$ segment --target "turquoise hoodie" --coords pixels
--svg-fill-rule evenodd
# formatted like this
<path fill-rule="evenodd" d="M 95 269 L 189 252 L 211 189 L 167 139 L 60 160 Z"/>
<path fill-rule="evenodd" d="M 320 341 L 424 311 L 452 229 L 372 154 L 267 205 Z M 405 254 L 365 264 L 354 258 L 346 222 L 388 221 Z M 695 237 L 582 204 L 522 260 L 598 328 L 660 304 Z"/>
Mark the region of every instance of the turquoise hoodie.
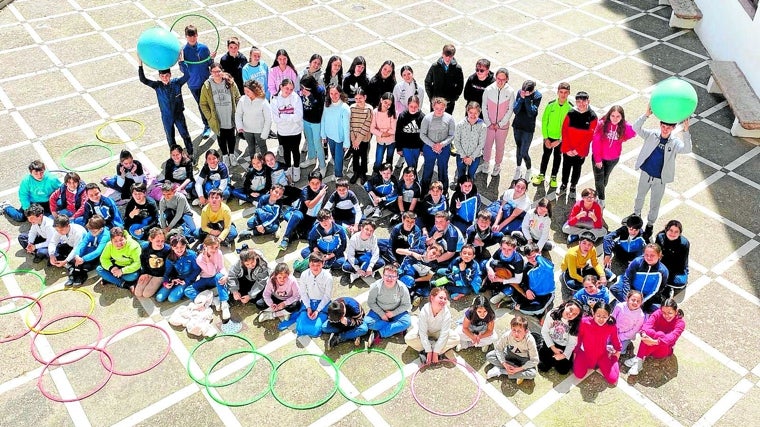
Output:
<path fill-rule="evenodd" d="M 48 203 L 51 194 L 63 184 L 58 177 L 45 172 L 39 182 L 30 174 L 23 178 L 20 184 L 18 195 L 22 210 L 26 210 L 33 203 Z"/>

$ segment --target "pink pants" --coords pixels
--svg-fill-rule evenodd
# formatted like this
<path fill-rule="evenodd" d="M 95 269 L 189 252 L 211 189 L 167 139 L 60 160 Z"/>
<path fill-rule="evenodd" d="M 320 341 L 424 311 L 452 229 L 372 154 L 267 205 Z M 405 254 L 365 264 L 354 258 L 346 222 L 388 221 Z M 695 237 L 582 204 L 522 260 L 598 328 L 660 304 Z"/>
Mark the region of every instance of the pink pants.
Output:
<path fill-rule="evenodd" d="M 498 165 L 502 163 L 506 140 L 509 132 L 509 128 L 493 130 L 490 126 L 487 130 L 486 140 L 484 150 L 484 161 L 487 165 L 491 159 L 491 153 L 495 142 L 495 149 L 496 153 L 495 162 Z"/>
<path fill-rule="evenodd" d="M 618 357 L 610 357 L 606 351 L 599 355 L 590 354 L 576 347 L 574 351 L 573 371 L 576 378 L 583 378 L 589 369 L 593 369 L 598 367 L 605 380 L 610 384 L 616 384 L 619 376 Z"/>
<path fill-rule="evenodd" d="M 660 344 L 650 346 L 643 343 L 641 343 L 637 352 L 637 357 L 642 358 L 642 359 L 649 356 L 658 359 L 664 358 L 670 356 L 673 352 L 673 348 L 665 344 L 660 343 Z"/>

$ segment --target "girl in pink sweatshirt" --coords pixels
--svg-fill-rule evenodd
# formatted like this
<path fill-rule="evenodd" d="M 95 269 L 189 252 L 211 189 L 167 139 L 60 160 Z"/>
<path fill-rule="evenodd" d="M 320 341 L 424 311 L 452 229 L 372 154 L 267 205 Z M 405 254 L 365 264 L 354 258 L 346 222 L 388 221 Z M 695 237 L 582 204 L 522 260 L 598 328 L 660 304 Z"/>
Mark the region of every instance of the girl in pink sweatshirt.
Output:
<path fill-rule="evenodd" d="M 636 290 L 632 290 L 628 293 L 625 305 L 620 303 L 615 306 L 612 315 L 615 319 L 618 333 L 618 337 L 621 342 L 621 348 L 624 352 L 634 339 L 644 323 L 646 316 L 641 308 L 643 301 L 643 297 L 642 293 Z"/>
<path fill-rule="evenodd" d="M 219 250 L 220 242 L 219 238 L 209 234 L 203 241 L 203 250 L 199 252 L 196 261 L 201 270 L 199 278 L 191 285 L 186 287 L 185 294 L 192 302 L 200 291 L 216 287 L 221 305 L 222 319 L 225 324 L 230 318 L 229 305 L 229 293 L 227 285 L 228 278 L 221 251 Z"/>
<path fill-rule="evenodd" d="M 388 163 L 392 164 L 395 147 L 395 138 L 397 118 L 394 102 L 393 93 L 387 92 L 381 95 L 379 104 L 374 111 L 370 128 L 371 133 L 375 135 L 376 143 L 376 148 L 374 170 L 377 171 L 382 163 Z"/>
<path fill-rule="evenodd" d="M 589 370 L 598 367 L 605 380 L 612 385 L 616 385 L 619 375 L 619 369 L 618 362 L 621 350 L 621 346 L 615 325 L 615 318 L 610 315 L 612 311 L 609 304 L 601 301 L 594 305 L 592 316 L 587 316 L 582 319 L 578 336 L 578 343 L 574 352 L 573 373 L 578 378 L 583 378 Z"/>
<path fill-rule="evenodd" d="M 660 309 L 651 314 L 645 322 L 640 331 L 641 341 L 636 357 L 626 361 L 625 365 L 629 367 L 628 375 L 637 375 L 643 366 L 643 362 L 646 357 L 650 356 L 654 358 L 664 358 L 673 354 L 673 349 L 677 341 L 685 329 L 685 322 L 683 319 L 684 314 L 682 310 L 678 308 L 677 302 L 674 299 L 670 298 L 664 301 Z"/>
<path fill-rule="evenodd" d="M 281 262 L 277 264 L 274 270 L 266 284 L 262 296 L 268 308 L 260 312 L 258 316 L 258 321 L 262 322 L 278 318 L 281 320 L 278 329 L 283 330 L 290 326 L 296 317 L 292 315 L 293 321 L 290 321 L 292 314 L 298 312 L 301 308 L 300 294 L 297 280 L 292 274 L 289 267 L 286 263 Z"/>
<path fill-rule="evenodd" d="M 623 143 L 637 135 L 630 123 L 626 122 L 623 107 L 614 104 L 597 124 L 592 137 L 593 169 L 595 181 L 595 186 L 599 203 L 604 208 L 605 200 L 605 189 L 612 171 L 620 158 Z"/>

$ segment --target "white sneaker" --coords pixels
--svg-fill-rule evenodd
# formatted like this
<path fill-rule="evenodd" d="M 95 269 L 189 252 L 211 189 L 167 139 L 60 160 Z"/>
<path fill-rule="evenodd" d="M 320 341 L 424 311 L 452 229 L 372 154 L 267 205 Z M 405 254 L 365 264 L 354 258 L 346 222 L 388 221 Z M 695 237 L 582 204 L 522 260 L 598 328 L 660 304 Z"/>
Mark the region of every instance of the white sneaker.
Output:
<path fill-rule="evenodd" d="M 221 303 L 221 316 L 223 321 L 230 319 L 231 315 L 230 313 L 229 302 L 225 301 Z"/>
<path fill-rule="evenodd" d="M 261 312 L 260 313 L 257 319 L 259 323 L 262 323 L 273 319 L 276 317 L 274 312 L 268 309 Z"/>
<path fill-rule="evenodd" d="M 515 181 L 521 178 L 522 176 L 522 167 L 517 167 L 515 171 L 515 174 L 513 178 L 513 181 Z"/>
<path fill-rule="evenodd" d="M 636 362 L 630 368 L 628 372 L 628 376 L 633 376 L 638 375 L 640 371 L 643 366 L 643 360 L 637 357 L 634 358 L 629 360 L 635 360 Z"/>
<path fill-rule="evenodd" d="M 506 297 L 505 293 L 499 292 L 498 293 L 491 297 L 489 301 L 493 306 L 497 306 L 500 302 L 506 298 Z"/>
<path fill-rule="evenodd" d="M 336 181 L 336 177 L 333 175 L 328 176 L 324 177 L 323 182 L 323 183 L 327 183 L 331 182 Z"/>
<path fill-rule="evenodd" d="M 249 163 L 250 161 L 250 156 L 249 156 L 244 152 L 239 155 L 237 159 L 237 163 L 241 165 L 245 165 Z"/>
<path fill-rule="evenodd" d="M 200 203 L 199 199 L 194 199 L 194 201 L 193 199 L 191 203 L 192 205 L 193 206 L 199 206 L 200 204 Z"/>
<path fill-rule="evenodd" d="M 232 166 L 230 162 L 230 156 L 228 155 L 222 155 L 222 163 L 224 163 L 228 168 Z"/>
<path fill-rule="evenodd" d="M 493 169 L 491 173 L 492 176 L 499 176 L 501 171 L 501 165 L 499 164 L 495 164 Z"/>
<path fill-rule="evenodd" d="M 297 182 L 300 181 L 301 177 L 301 173 L 300 167 L 293 167 L 293 182 Z"/>
<path fill-rule="evenodd" d="M 476 172 L 477 173 L 484 174 L 488 174 L 489 166 L 490 166 L 489 163 L 483 162 L 482 162 L 479 166 Z"/>
<path fill-rule="evenodd" d="M 632 367 L 639 359 L 638 357 L 634 357 L 625 361 L 624 364 L 627 367 Z"/>
<path fill-rule="evenodd" d="M 369 216 L 377 210 L 377 208 L 371 205 L 367 205 L 369 206 L 366 206 L 364 212 L 363 212 L 365 217 L 367 217 Z"/>
<path fill-rule="evenodd" d="M 502 374 L 501 370 L 497 367 L 493 367 L 487 371 L 486 374 L 486 378 L 489 379 L 498 377 L 502 375 Z"/>
<path fill-rule="evenodd" d="M 532 170 L 527 168 L 525 176 L 526 182 L 527 180 L 530 184 L 532 177 Z"/>
<path fill-rule="evenodd" d="M 350 283 L 352 283 L 356 281 L 360 276 L 358 273 L 350 273 L 349 277 Z"/>
<path fill-rule="evenodd" d="M 485 345 L 481 347 L 481 351 L 484 353 L 488 353 L 488 352 L 490 348 L 490 343 L 489 345 Z"/>
<path fill-rule="evenodd" d="M 604 209 L 605 207 L 605 200 L 603 199 L 597 199 L 598 204 Z"/>
<path fill-rule="evenodd" d="M 284 157 L 284 150 L 282 145 L 279 145 L 278 148 L 277 153 L 279 157 Z"/>
<path fill-rule="evenodd" d="M 238 199 L 238 203 L 240 207 L 241 206 L 246 203 L 245 200 L 241 199 Z"/>
<path fill-rule="evenodd" d="M 379 218 L 381 217 L 382 209 L 378 208 L 376 208 L 373 213 L 372 216 L 374 218 Z"/>
<path fill-rule="evenodd" d="M 314 165 L 318 162 L 317 161 L 316 159 L 307 159 L 306 161 L 302 162 L 301 162 L 300 166 L 306 168 Z"/>

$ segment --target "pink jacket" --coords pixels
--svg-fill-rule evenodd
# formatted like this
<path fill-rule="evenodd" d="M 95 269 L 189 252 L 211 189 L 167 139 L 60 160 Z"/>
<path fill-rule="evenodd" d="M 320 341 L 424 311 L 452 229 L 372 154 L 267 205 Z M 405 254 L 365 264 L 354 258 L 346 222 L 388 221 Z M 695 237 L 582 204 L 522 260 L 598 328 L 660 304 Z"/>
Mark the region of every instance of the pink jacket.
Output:
<path fill-rule="evenodd" d="M 206 278 L 213 277 L 219 273 L 226 275 L 227 273 L 223 260 L 222 252 L 218 250 L 210 257 L 206 256 L 205 250 L 199 253 L 196 259 L 196 262 L 201 269 L 200 278 Z"/>
<path fill-rule="evenodd" d="M 597 359 L 607 353 L 606 347 L 609 342 L 616 351 L 621 351 L 621 344 L 619 340 L 616 327 L 614 325 L 606 324 L 599 326 L 592 316 L 585 316 L 581 322 L 578 335 L 578 343 L 576 349 L 581 348 L 584 353 L 592 360 Z"/>
<path fill-rule="evenodd" d="M 269 69 L 268 80 L 268 89 L 273 97 L 279 90 L 281 82 L 286 78 L 290 79 L 294 84 L 294 93 L 298 93 L 300 86 L 300 80 L 297 75 L 297 74 L 292 68 L 288 67 L 283 71 L 277 66 Z"/>
<path fill-rule="evenodd" d="M 508 129 L 510 120 L 513 114 L 513 107 L 515 100 L 515 94 L 513 89 L 508 83 L 500 90 L 495 82 L 484 90 L 482 101 L 482 109 L 483 119 L 487 127 L 494 123 L 496 123 L 500 129 Z"/>
<path fill-rule="evenodd" d="M 662 314 L 662 310 L 659 309 L 648 317 L 641 329 L 643 333 L 652 338 L 658 339 L 660 343 L 668 346 L 673 347 L 685 329 L 685 323 L 682 317 L 675 317 L 671 322 L 666 321 Z"/>
<path fill-rule="evenodd" d="M 267 282 L 263 292 L 262 296 L 267 305 L 271 307 L 273 304 L 272 296 L 276 297 L 278 300 L 282 300 L 285 304 L 287 306 L 300 300 L 300 294 L 296 278 L 291 273 L 282 286 L 276 287 L 271 277 Z"/>
<path fill-rule="evenodd" d="M 373 113 L 370 131 L 376 138 L 376 142 L 383 145 L 393 143 L 395 142 L 395 138 L 397 118 L 390 116 L 386 113 L 380 113 L 376 107 Z M 381 136 L 384 131 L 391 135 L 387 137 Z"/>
<path fill-rule="evenodd" d="M 604 129 L 605 125 L 605 121 L 599 120 L 593 134 L 592 145 L 593 159 L 594 163 L 599 163 L 605 160 L 615 160 L 620 157 L 622 150 L 622 143 L 636 136 L 636 132 L 628 122 L 624 123 L 625 129 L 621 138 L 618 138 L 617 131 L 617 125 L 611 124 L 609 132 L 605 133 Z"/>

